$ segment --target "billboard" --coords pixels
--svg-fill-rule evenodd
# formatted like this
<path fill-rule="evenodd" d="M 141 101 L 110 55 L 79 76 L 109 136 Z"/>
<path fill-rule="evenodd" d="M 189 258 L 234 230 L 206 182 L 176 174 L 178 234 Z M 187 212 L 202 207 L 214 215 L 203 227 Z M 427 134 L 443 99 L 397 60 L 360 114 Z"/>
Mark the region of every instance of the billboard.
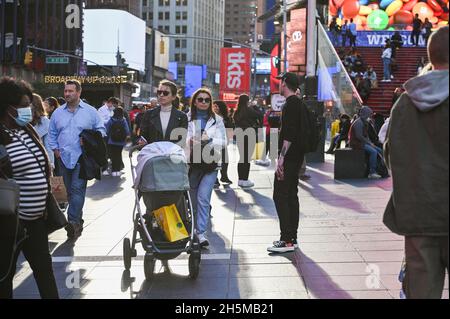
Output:
<path fill-rule="evenodd" d="M 192 97 L 196 90 L 202 87 L 203 70 L 203 66 L 193 65 L 187 64 L 185 67 L 185 97 Z"/>
<path fill-rule="evenodd" d="M 251 50 L 247 48 L 221 48 L 221 64 L 220 89 L 221 93 L 233 93 L 237 94 L 242 93 L 250 93 L 251 63 Z"/>
<path fill-rule="evenodd" d="M 256 72 L 257 74 L 266 75 L 271 74 L 271 58 L 269 57 L 257 57 L 256 60 Z"/>
<path fill-rule="evenodd" d="M 300 75 L 305 75 L 306 71 L 306 29 L 307 23 L 306 14 L 306 9 L 305 8 L 301 9 L 291 10 L 291 20 L 287 24 L 286 30 L 287 34 L 288 43 L 287 44 L 287 51 L 288 71 L 297 73 Z M 282 37 L 282 48 L 284 48 L 284 37 Z M 284 52 L 282 52 L 281 56 L 284 57 Z M 284 64 L 282 62 L 282 69 L 284 68 Z"/>
<path fill-rule="evenodd" d="M 278 93 L 279 91 L 279 86 L 280 80 L 276 78 L 278 76 L 279 72 L 278 67 L 279 57 L 279 52 L 280 48 L 279 44 L 276 44 L 273 49 L 271 53 L 271 68 L 270 87 L 271 93 Z"/>
<path fill-rule="evenodd" d="M 339 25 L 343 24 L 343 21 L 353 19 L 357 26 L 357 30 L 364 31 L 401 30 L 411 31 L 413 20 L 416 13 L 423 23 L 427 17 L 432 24 L 434 29 L 448 24 L 449 14 L 449 0 L 329 0 L 329 18 L 331 23 L 332 17 L 337 17 L 337 21 Z"/>
<path fill-rule="evenodd" d="M 385 45 L 386 40 L 391 38 L 396 31 L 388 31 L 359 31 L 356 38 L 356 45 L 363 47 L 381 47 Z M 412 40 L 411 31 L 398 31 L 402 38 L 403 42 L 403 47 L 414 47 Z M 426 47 L 425 39 L 423 37 L 419 37 L 419 47 Z M 332 34 L 328 30 L 329 37 L 332 39 Z"/>
<path fill-rule="evenodd" d="M 125 11 L 120 10 L 98 9 L 84 9 L 84 32 L 84 57 L 100 65 L 113 66 L 117 65 L 116 56 L 118 47 L 130 68 L 143 72 L 145 71 L 146 22 Z M 89 65 L 94 65 L 90 62 Z"/>

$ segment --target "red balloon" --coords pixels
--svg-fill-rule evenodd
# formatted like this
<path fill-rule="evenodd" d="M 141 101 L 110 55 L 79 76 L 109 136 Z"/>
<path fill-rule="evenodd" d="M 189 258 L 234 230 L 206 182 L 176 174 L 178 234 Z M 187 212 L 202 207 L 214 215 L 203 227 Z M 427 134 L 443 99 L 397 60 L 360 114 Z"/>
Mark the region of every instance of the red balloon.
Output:
<path fill-rule="evenodd" d="M 335 5 L 337 9 L 341 8 L 345 0 L 333 0 Z"/>
<path fill-rule="evenodd" d="M 418 0 L 410 0 L 409 2 L 405 4 L 402 8 L 402 10 L 411 11 L 412 11 L 413 7 L 418 3 Z"/>
<path fill-rule="evenodd" d="M 435 0 L 427 0 L 427 4 L 435 11 L 443 11 L 441 7 L 437 1 Z"/>
<path fill-rule="evenodd" d="M 329 11 L 331 16 L 336 16 L 338 15 L 338 11 L 334 4 L 332 4 L 334 3 L 330 1 L 329 6 Z"/>
<path fill-rule="evenodd" d="M 449 13 L 442 13 L 440 17 L 440 19 L 447 21 L 449 20 Z"/>
<path fill-rule="evenodd" d="M 404 10 L 401 10 L 397 12 L 394 17 L 394 20 L 396 24 L 404 24 L 409 25 L 413 23 L 414 16 L 413 16 L 412 12 Z"/>
<path fill-rule="evenodd" d="M 359 14 L 360 6 L 359 1 L 355 0 L 345 0 L 342 6 L 342 12 L 345 18 L 352 18 L 358 15 Z"/>

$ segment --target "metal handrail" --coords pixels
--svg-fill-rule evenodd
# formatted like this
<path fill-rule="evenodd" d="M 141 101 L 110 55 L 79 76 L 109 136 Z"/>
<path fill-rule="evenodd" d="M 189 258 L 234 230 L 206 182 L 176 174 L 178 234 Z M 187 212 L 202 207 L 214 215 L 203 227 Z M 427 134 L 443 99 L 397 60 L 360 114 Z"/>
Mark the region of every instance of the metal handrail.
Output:
<path fill-rule="evenodd" d="M 344 73 L 352 88 L 353 93 L 354 92 L 357 99 L 361 107 L 363 105 L 363 101 L 358 92 L 346 69 L 341 60 L 338 54 L 330 40 L 327 33 L 322 24 L 319 20 L 317 22 L 319 27 L 324 34 L 325 36 L 325 40 L 327 43 L 331 48 L 333 53 L 337 58 L 337 60 L 340 66 L 344 71 Z"/>

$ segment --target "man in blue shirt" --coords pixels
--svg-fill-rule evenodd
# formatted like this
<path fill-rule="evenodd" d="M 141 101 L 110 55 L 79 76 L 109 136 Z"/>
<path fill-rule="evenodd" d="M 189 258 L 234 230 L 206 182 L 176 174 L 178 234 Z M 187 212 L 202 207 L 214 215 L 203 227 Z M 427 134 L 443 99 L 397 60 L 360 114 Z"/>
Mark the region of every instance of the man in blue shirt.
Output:
<path fill-rule="evenodd" d="M 349 29 L 348 22 L 349 21 L 345 20 L 343 25 L 341 27 L 342 45 L 344 47 L 346 46 L 347 38 Z"/>
<path fill-rule="evenodd" d="M 79 135 L 84 130 L 95 130 L 101 132 L 104 137 L 106 133 L 104 125 L 96 109 L 80 100 L 81 92 L 81 84 L 75 80 L 70 80 L 65 83 L 64 97 L 67 103 L 63 105 L 54 112 L 51 119 L 49 130 L 49 146 L 54 151 L 55 159 L 59 162 L 60 172 L 64 179 L 64 182 L 67 190 L 69 203 L 68 212 L 68 217 L 69 225 L 66 227 L 67 237 L 72 238 L 80 236 L 83 228 L 83 221 L 82 217 L 87 185 L 87 181 L 80 178 L 80 164 L 79 160 L 82 153 L 82 141 Z"/>
<path fill-rule="evenodd" d="M 348 29 L 349 27 L 350 35 L 349 33 L 350 39 L 350 46 L 352 47 L 356 47 L 357 29 L 357 27 L 353 20 L 354 19 L 350 19 L 350 23 Z"/>

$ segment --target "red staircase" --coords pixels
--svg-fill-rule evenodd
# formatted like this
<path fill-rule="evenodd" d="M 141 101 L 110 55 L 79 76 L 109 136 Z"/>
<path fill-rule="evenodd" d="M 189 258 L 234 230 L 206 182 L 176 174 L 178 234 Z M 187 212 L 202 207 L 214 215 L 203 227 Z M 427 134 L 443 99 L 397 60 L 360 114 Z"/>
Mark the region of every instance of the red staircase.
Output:
<path fill-rule="evenodd" d="M 357 49 L 366 64 L 367 65 L 372 65 L 376 73 L 379 85 L 376 89 L 372 88 L 370 96 L 365 105 L 371 107 L 374 112 L 380 113 L 386 116 L 389 116 L 392 104 L 393 91 L 398 87 L 403 87 L 404 82 L 417 75 L 417 63 L 421 56 L 427 58 L 426 48 L 418 48 L 414 47 L 410 48 L 401 48 L 397 50 L 397 55 L 396 59 L 398 67 L 398 70 L 394 72 L 394 79 L 390 82 L 380 82 L 383 78 L 383 64 L 381 59 L 382 49 L 380 48 L 358 47 Z"/>

